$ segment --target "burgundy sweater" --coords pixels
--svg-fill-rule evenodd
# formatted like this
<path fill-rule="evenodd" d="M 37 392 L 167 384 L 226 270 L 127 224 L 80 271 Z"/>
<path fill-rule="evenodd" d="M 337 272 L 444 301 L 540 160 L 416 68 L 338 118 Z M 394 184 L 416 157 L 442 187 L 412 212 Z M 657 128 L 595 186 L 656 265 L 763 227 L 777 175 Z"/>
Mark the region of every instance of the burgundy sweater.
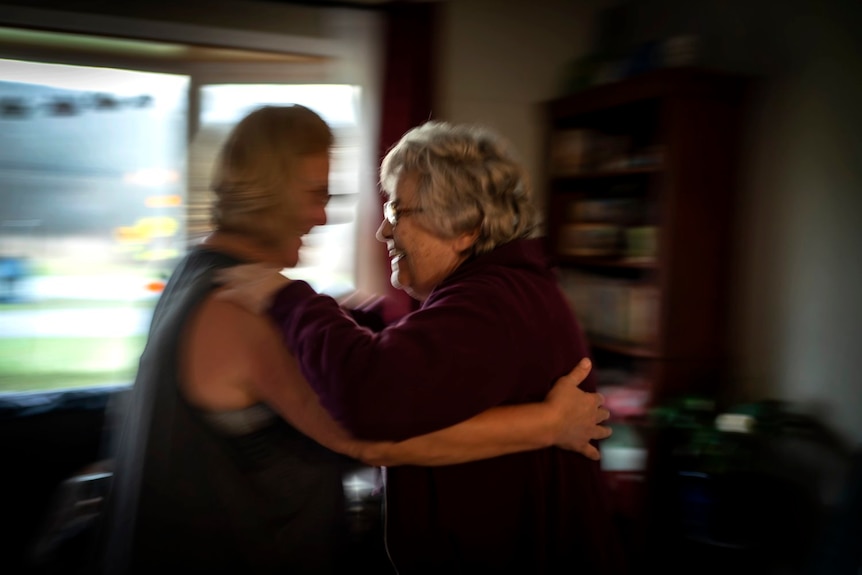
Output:
<path fill-rule="evenodd" d="M 292 282 L 277 295 L 271 310 L 303 371 L 326 407 L 351 431 L 361 438 L 400 440 L 450 426 L 494 406 L 542 400 L 555 381 L 589 353 L 586 342 L 551 269 L 547 266 L 540 239 L 515 241 L 465 262 L 437 287 L 419 309 L 379 331 L 361 326 L 330 297 L 315 294 L 305 282 Z M 397 466 L 386 470 L 387 547 L 399 573 L 616 573 L 621 559 L 599 464 L 573 452 L 550 448 L 464 464 L 438 467 Z M 581 387 L 595 390 L 592 374 Z"/>

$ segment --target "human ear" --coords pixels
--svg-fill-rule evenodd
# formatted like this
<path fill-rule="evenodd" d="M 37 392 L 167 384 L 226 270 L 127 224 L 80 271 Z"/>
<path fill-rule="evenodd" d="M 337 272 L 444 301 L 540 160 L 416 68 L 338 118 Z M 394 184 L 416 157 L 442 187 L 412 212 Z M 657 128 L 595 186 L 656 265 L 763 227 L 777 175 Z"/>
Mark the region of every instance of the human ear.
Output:
<path fill-rule="evenodd" d="M 469 232 L 465 232 L 456 237 L 454 244 L 455 250 L 460 254 L 470 251 L 475 244 L 478 238 L 479 232 L 478 228 Z"/>

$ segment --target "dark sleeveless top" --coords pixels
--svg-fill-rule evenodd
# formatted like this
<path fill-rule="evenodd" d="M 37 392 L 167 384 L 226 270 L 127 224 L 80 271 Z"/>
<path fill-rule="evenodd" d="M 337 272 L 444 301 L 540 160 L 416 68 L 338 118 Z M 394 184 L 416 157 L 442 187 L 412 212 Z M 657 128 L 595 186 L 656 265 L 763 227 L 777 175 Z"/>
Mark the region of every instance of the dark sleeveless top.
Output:
<path fill-rule="evenodd" d="M 197 248 L 177 266 L 155 310 L 149 334 L 118 440 L 113 484 L 105 512 L 103 565 L 106 573 L 144 573 L 172 571 L 218 573 L 344 573 L 342 564 L 347 534 L 342 474 L 351 461 L 329 451 L 297 431 L 262 404 L 231 413 L 202 413 L 185 401 L 179 389 L 180 341 L 189 319 L 212 288 L 213 271 L 241 262 L 222 254 Z"/>

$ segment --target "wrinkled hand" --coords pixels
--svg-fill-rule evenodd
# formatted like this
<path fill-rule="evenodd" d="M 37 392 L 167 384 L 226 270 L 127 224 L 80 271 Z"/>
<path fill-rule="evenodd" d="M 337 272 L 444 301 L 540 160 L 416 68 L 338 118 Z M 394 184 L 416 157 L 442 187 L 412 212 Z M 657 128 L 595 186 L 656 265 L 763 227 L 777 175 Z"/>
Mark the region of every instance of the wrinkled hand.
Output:
<path fill-rule="evenodd" d="M 269 308 L 277 291 L 292 281 L 280 273 L 280 269 L 269 265 L 255 263 L 239 265 L 217 271 L 215 275 L 215 281 L 224 286 L 215 297 L 233 302 L 255 313 L 263 313 Z"/>
<path fill-rule="evenodd" d="M 589 442 L 608 438 L 612 432 L 611 428 L 601 424 L 611 416 L 609 410 L 603 406 L 604 398 L 600 393 L 585 392 L 578 386 L 585 380 L 591 369 L 591 362 L 585 358 L 568 374 L 559 379 L 544 400 L 561 413 L 561 425 L 555 445 L 564 449 L 575 451 L 593 460 L 599 460 L 601 456 L 599 450 Z"/>

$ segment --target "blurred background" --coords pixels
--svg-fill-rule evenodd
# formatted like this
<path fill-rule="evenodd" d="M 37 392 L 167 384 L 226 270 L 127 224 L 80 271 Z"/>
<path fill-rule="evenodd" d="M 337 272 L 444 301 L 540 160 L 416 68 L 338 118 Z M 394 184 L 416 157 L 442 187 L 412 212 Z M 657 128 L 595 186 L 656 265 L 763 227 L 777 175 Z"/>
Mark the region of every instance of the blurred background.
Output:
<path fill-rule="evenodd" d="M 583 292 L 584 277 L 660 277 L 656 325 L 692 301 L 664 276 L 676 244 L 699 241 L 697 229 L 660 240 L 652 261 L 628 265 L 562 257 L 564 281 L 596 347 L 596 366 L 614 415 L 615 435 L 605 444 L 603 464 L 614 489 L 635 572 L 858 573 L 860 568 L 859 448 L 862 441 L 862 267 L 857 264 L 862 243 L 862 38 L 862 7 L 857 1 L 627 0 L 249 1 L 231 0 L 132 3 L 0 0 L 0 434 L 3 572 L 47 571 L 31 559 L 51 535 L 72 540 L 69 517 L 56 515 L 66 480 L 109 456 L 112 403 L 132 382 L 154 302 L 178 257 L 207 233 L 208 173 L 217 149 L 232 123 L 257 104 L 299 102 L 318 110 L 337 132 L 328 225 L 313 231 L 297 272 L 324 291 L 389 293 L 402 310 L 412 305 L 388 287 L 384 248 L 372 238 L 381 216 L 375 176 L 379 159 L 404 131 L 428 119 L 489 124 L 510 140 L 531 173 L 546 233 L 557 240 L 565 207 L 555 199 L 624 175 L 626 187 L 678 186 L 680 194 L 725 194 L 733 200 L 713 216 L 724 223 L 713 288 L 717 304 L 684 313 L 694 318 L 719 316 L 711 371 L 663 389 L 644 362 L 685 363 L 692 358 L 611 345 L 586 314 L 609 290 Z M 687 161 L 704 175 L 696 189 L 683 186 L 668 126 L 700 126 L 692 115 L 664 125 L 668 107 L 626 105 L 668 81 L 674 85 L 691 70 L 740 80 L 745 89 L 723 102 L 735 118 L 732 144 L 703 148 L 710 159 L 732 155 L 729 171 L 706 172 L 707 157 Z M 608 148 L 607 140 L 583 140 L 583 128 L 654 138 L 639 165 L 612 163 L 560 175 L 558 133 L 578 129 L 577 149 Z M 713 214 L 662 199 L 660 214 L 639 229 L 686 229 L 679 222 L 708 222 Z M 573 227 L 575 248 L 604 246 L 606 227 Z M 712 131 L 694 132 L 691 145 L 714 139 Z M 666 341 L 693 336 L 684 329 Z M 362 493 L 362 476 L 350 484 Z M 577 209 L 609 206 L 580 203 Z"/>

